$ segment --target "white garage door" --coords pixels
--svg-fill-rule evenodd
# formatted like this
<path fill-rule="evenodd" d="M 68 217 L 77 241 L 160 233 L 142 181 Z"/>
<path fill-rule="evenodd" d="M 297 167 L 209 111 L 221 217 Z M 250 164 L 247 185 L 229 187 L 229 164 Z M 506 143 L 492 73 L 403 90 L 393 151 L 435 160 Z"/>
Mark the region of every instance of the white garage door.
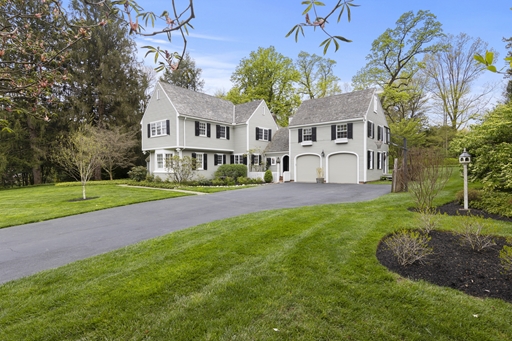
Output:
<path fill-rule="evenodd" d="M 350 154 L 336 154 L 329 157 L 329 165 L 328 182 L 333 183 L 358 183 L 357 170 L 357 159 L 356 155 Z"/>
<path fill-rule="evenodd" d="M 316 182 L 316 170 L 320 165 L 320 160 L 318 156 L 312 155 L 305 155 L 297 158 L 297 166 L 296 168 L 297 172 L 295 181 L 300 182 Z"/>

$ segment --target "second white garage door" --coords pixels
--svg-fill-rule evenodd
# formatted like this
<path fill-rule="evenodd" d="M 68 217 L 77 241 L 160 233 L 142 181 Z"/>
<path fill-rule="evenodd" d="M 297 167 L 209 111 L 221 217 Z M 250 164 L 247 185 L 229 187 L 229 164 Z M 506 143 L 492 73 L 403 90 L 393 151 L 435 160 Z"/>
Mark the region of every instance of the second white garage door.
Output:
<path fill-rule="evenodd" d="M 329 157 L 328 176 L 328 183 L 358 183 L 357 164 L 357 156 L 353 154 L 336 154 Z"/>

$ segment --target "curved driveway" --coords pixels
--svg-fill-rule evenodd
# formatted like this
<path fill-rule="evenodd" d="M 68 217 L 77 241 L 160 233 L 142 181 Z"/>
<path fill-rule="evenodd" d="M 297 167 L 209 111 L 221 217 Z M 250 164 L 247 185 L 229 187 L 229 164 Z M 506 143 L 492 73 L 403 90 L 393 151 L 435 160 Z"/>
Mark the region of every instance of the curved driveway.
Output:
<path fill-rule="evenodd" d="M 390 192 L 390 186 L 382 185 L 281 183 L 219 193 L 184 197 L 148 202 L 98 211 L 41 222 L 0 229 L 0 283 L 23 277 L 44 270 L 64 265 L 71 262 L 117 249 L 134 243 L 207 222 L 264 210 L 334 203 L 365 201 L 373 199 Z"/>

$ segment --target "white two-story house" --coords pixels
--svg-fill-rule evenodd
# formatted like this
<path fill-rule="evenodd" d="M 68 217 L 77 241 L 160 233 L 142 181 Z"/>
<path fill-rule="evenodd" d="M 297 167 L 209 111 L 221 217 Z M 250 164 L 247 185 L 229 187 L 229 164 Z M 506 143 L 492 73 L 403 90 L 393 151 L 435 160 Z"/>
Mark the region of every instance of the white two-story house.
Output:
<path fill-rule="evenodd" d="M 218 167 L 223 164 L 247 164 L 250 170 L 264 163 L 263 152 L 278 127 L 274 118 L 264 101 L 255 101 L 239 105 L 235 105 L 228 101 L 219 98 L 178 87 L 162 82 L 158 82 L 154 90 L 141 122 L 142 138 L 142 149 L 145 153 L 149 153 L 148 162 L 148 172 L 163 179 L 167 178 L 169 171 L 166 160 L 175 155 L 182 157 L 187 156 L 195 158 L 196 174 L 210 179 Z"/>

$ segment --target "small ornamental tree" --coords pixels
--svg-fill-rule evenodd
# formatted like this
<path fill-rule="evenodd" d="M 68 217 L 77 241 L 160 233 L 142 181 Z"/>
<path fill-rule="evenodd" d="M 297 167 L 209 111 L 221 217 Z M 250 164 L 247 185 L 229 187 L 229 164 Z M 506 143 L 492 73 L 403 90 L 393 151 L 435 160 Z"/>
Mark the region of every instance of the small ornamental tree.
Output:
<path fill-rule="evenodd" d="M 445 166 L 443 153 L 439 150 L 433 149 L 427 149 L 417 148 L 409 151 L 407 160 L 408 164 L 407 168 L 408 174 L 408 189 L 416 203 L 416 208 L 422 212 L 426 212 L 433 207 L 433 200 L 445 186 L 451 175 L 452 170 L 451 167 Z"/>
<path fill-rule="evenodd" d="M 95 138 L 94 128 L 88 125 L 82 125 L 76 132 L 72 133 L 69 137 L 62 140 L 58 147 L 56 152 L 53 156 L 54 161 L 60 165 L 68 174 L 81 183 L 82 187 L 82 198 L 86 200 L 86 185 L 93 175 L 96 168 L 103 164 L 103 144 Z"/>
<path fill-rule="evenodd" d="M 166 160 L 166 168 L 170 179 L 174 182 L 180 184 L 189 181 L 193 178 L 194 174 L 195 159 L 188 156 L 181 158 L 177 155 Z"/>

